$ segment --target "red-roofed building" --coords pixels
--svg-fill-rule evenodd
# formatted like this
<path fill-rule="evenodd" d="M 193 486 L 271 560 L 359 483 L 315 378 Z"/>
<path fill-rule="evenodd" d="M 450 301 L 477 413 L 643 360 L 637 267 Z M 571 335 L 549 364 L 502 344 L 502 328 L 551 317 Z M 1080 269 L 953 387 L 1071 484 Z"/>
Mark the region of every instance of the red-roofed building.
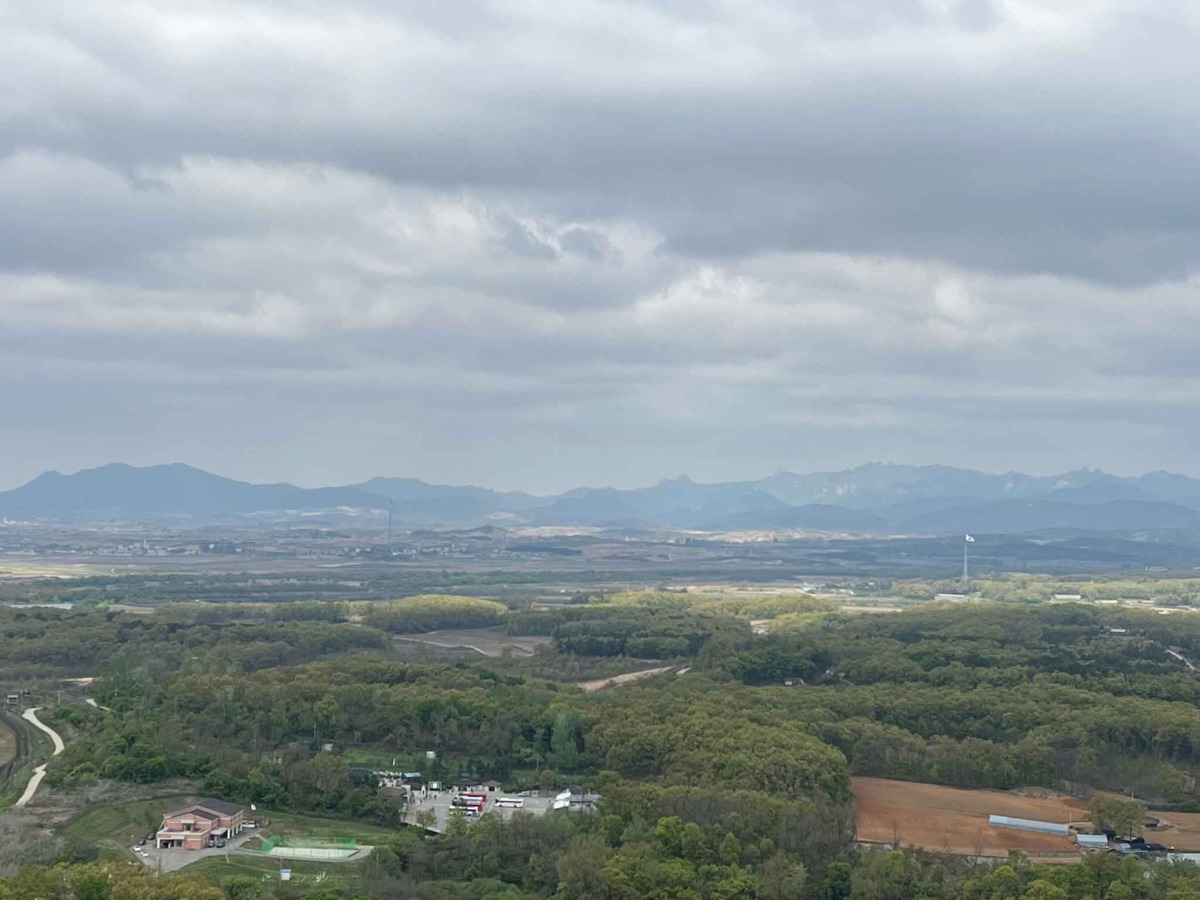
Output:
<path fill-rule="evenodd" d="M 166 813 L 155 837 L 155 846 L 160 849 L 202 849 L 234 837 L 242 831 L 244 826 L 245 810 L 241 806 L 213 798 L 209 798 L 178 810 Z"/>

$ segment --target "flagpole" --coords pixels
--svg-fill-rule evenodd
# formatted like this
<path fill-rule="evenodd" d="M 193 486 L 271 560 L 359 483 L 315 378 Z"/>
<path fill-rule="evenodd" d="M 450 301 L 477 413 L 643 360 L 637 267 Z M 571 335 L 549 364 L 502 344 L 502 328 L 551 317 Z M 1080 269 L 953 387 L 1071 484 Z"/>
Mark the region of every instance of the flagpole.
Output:
<path fill-rule="evenodd" d="M 968 546 L 969 542 L 964 534 L 963 551 L 963 563 L 962 584 L 965 586 L 968 582 Z"/>

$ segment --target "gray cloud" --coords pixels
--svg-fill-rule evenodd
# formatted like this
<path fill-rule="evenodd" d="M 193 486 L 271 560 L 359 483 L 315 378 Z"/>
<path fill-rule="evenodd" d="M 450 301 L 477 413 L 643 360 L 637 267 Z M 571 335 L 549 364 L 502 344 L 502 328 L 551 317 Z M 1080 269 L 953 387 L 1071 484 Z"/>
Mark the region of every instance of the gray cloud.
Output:
<path fill-rule="evenodd" d="M 1195 184 L 1195 13 L 1184 4 L 928 2 L 834 4 L 629 2 L 432 4 L 290 0 L 192 5 L 149 0 L 116 8 L 47 2 L 0 5 L 0 77 L 19 88 L 0 97 L 0 409 L 7 427 L 0 481 L 15 482 L 44 468 L 180 459 L 250 477 L 325 481 L 395 473 L 549 490 L 582 481 L 634 484 L 680 470 L 715 479 L 884 458 L 1039 470 L 1090 463 L 1127 471 L 1171 466 L 1191 470 L 1197 371 L 1188 337 L 1196 332 L 1199 201 Z"/>

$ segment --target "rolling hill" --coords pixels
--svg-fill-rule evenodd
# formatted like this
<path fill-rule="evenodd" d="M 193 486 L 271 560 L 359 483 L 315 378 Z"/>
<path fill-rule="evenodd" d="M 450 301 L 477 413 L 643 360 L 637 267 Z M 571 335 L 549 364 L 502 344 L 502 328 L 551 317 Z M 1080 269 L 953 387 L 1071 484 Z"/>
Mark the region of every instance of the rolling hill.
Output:
<path fill-rule="evenodd" d="M 306 488 L 286 483 L 256 484 L 230 479 L 182 464 L 136 467 L 118 463 L 70 474 L 47 472 L 20 487 L 0 493 L 0 515 L 12 519 L 131 520 L 173 516 L 207 521 L 258 515 L 371 512 L 381 519 L 389 509 L 398 527 L 471 527 L 488 524 L 566 525 L 611 528 L 669 528 L 707 530 L 786 530 L 873 534 L 948 535 L 962 532 L 1023 533 L 1065 529 L 1091 532 L 1200 531 L 1200 480 L 1161 471 L 1127 479 L 1088 468 L 1046 477 L 1007 472 L 998 475 L 944 466 L 908 466 L 874 463 L 837 472 L 802 474 L 781 471 L 760 480 L 703 484 L 682 476 L 640 489 L 582 488 L 547 497 L 468 486 L 437 485 L 411 478 L 376 478 L 352 485 Z"/>

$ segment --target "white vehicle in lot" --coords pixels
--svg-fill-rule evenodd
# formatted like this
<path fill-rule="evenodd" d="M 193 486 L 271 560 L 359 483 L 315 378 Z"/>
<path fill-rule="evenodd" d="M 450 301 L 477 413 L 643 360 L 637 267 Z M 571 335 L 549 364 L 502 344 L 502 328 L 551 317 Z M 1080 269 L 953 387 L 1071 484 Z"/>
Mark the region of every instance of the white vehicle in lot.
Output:
<path fill-rule="evenodd" d="M 510 797 L 500 796 L 495 802 L 497 807 L 524 808 L 524 799 L 520 797 Z"/>

